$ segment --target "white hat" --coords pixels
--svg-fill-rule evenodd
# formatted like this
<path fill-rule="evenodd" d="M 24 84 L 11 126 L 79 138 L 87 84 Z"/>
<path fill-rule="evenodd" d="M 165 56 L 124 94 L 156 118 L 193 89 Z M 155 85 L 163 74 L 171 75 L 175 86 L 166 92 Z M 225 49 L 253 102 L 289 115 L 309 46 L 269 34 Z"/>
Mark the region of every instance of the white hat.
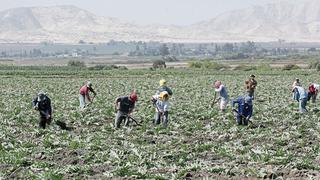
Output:
<path fill-rule="evenodd" d="M 92 85 L 93 84 L 89 81 L 87 81 L 86 85 L 88 86 L 86 87 L 91 87 Z"/>

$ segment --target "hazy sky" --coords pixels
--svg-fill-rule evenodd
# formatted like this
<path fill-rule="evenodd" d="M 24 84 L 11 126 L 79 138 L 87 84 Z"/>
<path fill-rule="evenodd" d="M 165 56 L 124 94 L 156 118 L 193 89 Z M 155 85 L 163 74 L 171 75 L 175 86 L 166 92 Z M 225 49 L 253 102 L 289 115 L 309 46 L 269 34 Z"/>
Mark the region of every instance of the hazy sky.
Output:
<path fill-rule="evenodd" d="M 0 0 L 0 11 L 11 8 L 27 6 L 41 6 L 64 5 L 73 5 L 87 10 L 98 15 L 115 17 L 131 21 L 142 24 L 171 24 L 184 25 L 191 24 L 198 21 L 211 19 L 217 15 L 230 10 L 245 8 L 254 5 L 261 5 L 271 1 L 272 0 Z"/>

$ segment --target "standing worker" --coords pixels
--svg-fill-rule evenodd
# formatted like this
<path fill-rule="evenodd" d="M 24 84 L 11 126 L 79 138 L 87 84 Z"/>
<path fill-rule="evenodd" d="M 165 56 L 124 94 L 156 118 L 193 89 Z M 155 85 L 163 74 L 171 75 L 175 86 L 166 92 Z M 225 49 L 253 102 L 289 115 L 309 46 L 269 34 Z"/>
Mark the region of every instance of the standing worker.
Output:
<path fill-rule="evenodd" d="M 237 113 L 237 121 L 238 125 L 243 125 L 247 126 L 249 121 L 252 116 L 253 112 L 253 108 L 252 97 L 251 97 L 248 95 L 244 96 L 240 96 L 237 100 L 232 100 L 232 110 Z M 238 110 L 235 109 L 235 104 L 238 104 Z"/>
<path fill-rule="evenodd" d="M 156 107 L 155 120 L 155 124 L 159 125 L 162 117 L 163 119 L 163 126 L 166 128 L 168 124 L 169 119 L 168 114 L 169 116 L 169 95 L 167 91 L 163 91 L 159 94 L 161 95 L 155 95 L 152 97 L 152 101 Z"/>
<path fill-rule="evenodd" d="M 300 96 L 298 90 L 295 88 L 293 87 L 297 86 L 301 86 L 301 84 L 299 80 L 299 78 L 296 78 L 292 85 L 293 100 L 295 100 L 299 102 L 300 97 L 298 96 Z"/>
<path fill-rule="evenodd" d="M 94 98 L 97 94 L 96 93 L 93 89 L 92 87 L 92 83 L 89 81 L 87 81 L 85 85 L 81 87 L 79 93 L 80 109 L 84 109 L 86 105 L 86 99 L 91 103 L 92 103 Z M 89 91 L 91 91 L 94 95 L 92 99 L 91 99 L 89 95 Z"/>
<path fill-rule="evenodd" d="M 254 93 L 255 89 L 257 86 L 257 81 L 255 79 L 255 75 L 252 74 L 252 76 L 251 74 L 249 80 L 246 80 L 245 83 L 246 91 L 251 98 L 252 96 L 252 101 L 254 98 Z"/>
<path fill-rule="evenodd" d="M 123 96 L 116 98 L 115 103 L 115 109 L 117 112 L 115 119 L 115 126 L 116 128 L 120 128 L 121 121 L 125 119 L 125 126 L 128 126 L 129 124 L 129 118 L 135 106 L 135 103 L 138 99 L 137 94 L 134 92 L 133 92 L 128 96 Z"/>
<path fill-rule="evenodd" d="M 167 92 L 171 97 L 173 95 L 172 90 L 168 87 L 166 85 L 166 80 L 165 79 L 161 79 L 159 82 L 160 87 L 158 89 L 156 93 L 158 95 L 160 95 L 161 92 L 166 91 L 167 91 Z"/>
<path fill-rule="evenodd" d="M 315 83 L 311 83 L 313 84 L 310 84 L 309 88 L 308 97 L 308 102 L 312 97 L 312 103 L 315 103 L 316 102 L 316 98 L 319 90 L 320 85 Z"/>
<path fill-rule="evenodd" d="M 218 80 L 216 81 L 215 81 L 213 85 L 214 85 L 215 91 L 214 98 L 211 105 L 212 106 L 218 101 L 220 100 L 220 109 L 223 113 L 226 110 L 229 96 L 228 95 L 227 89 L 226 88 L 222 83 L 222 82 Z M 216 93 L 219 93 L 220 95 L 219 99 L 216 102 Z"/>
<path fill-rule="evenodd" d="M 294 86 L 292 90 L 294 93 L 294 91 L 298 91 L 299 95 L 299 112 L 304 113 L 308 112 L 306 108 L 307 102 L 307 98 L 308 100 L 307 94 L 304 88 L 300 86 Z"/>
<path fill-rule="evenodd" d="M 45 95 L 45 93 L 41 91 L 36 95 L 38 96 L 34 98 L 32 102 L 33 108 L 38 111 L 39 111 L 40 115 L 39 122 L 39 128 L 45 129 L 47 123 L 48 125 L 51 123 L 52 117 L 52 112 L 51 101 L 49 97 Z"/>

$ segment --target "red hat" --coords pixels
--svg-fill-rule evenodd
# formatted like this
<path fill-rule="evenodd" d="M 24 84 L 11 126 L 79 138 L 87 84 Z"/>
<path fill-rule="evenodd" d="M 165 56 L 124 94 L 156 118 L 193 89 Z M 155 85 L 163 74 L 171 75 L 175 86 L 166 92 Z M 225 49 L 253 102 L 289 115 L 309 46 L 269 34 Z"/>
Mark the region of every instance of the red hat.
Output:
<path fill-rule="evenodd" d="M 136 102 L 138 99 L 137 94 L 134 92 L 133 91 L 130 95 L 130 97 L 131 101 Z"/>

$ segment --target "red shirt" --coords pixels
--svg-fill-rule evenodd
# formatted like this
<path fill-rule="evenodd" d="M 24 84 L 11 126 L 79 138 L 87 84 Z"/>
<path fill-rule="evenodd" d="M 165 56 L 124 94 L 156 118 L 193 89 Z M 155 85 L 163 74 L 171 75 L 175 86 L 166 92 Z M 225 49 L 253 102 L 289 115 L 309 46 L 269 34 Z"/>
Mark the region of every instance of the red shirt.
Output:
<path fill-rule="evenodd" d="M 79 93 L 82 95 L 88 95 L 89 91 L 89 90 L 92 91 L 89 89 L 92 89 L 86 86 L 88 85 L 85 85 L 81 87 Z"/>
<path fill-rule="evenodd" d="M 315 84 L 311 84 L 309 87 L 309 92 L 313 94 L 316 94 L 316 96 L 318 92 L 314 85 Z"/>

